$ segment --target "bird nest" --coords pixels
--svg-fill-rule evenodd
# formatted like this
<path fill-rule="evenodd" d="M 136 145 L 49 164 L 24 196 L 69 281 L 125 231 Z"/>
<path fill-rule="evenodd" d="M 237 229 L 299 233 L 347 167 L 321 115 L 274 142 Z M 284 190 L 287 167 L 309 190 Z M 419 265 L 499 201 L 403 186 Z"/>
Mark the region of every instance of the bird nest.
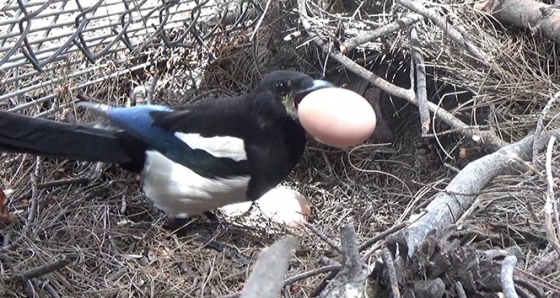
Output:
<path fill-rule="evenodd" d="M 1 296 L 14 297 L 46 293 L 52 297 L 73 296 L 235 297 L 244 287 L 259 252 L 287 234 L 297 235 L 299 240 L 282 288 L 288 297 L 308 297 L 321 294 L 336 297 L 337 284 L 356 285 L 361 274 L 349 275 L 347 268 L 367 271 L 368 297 L 388 297 L 401 292 L 410 297 L 497 297 L 501 291 L 511 296 L 510 285 L 520 293 L 541 297 L 560 295 L 560 277 L 554 265 L 558 257 L 555 223 L 545 211 L 545 201 L 553 202 L 558 173 L 555 166 L 557 151 L 548 146 L 551 155 L 545 157 L 546 139 L 540 137 L 545 132 L 553 134 L 558 122 L 554 94 L 559 91 L 556 46 L 543 28 L 539 35 L 492 11 L 498 6 L 497 2 L 451 4 L 446 1 L 432 1 L 422 5 L 413 1 L 295 1 L 263 2 L 264 17 L 257 27 L 239 31 L 226 38 L 217 36 L 201 55 L 209 59 L 202 69 L 188 66 L 200 56 L 188 51 L 160 52 L 170 58 L 163 64 L 134 75 L 135 84 L 155 85 L 153 101 L 172 104 L 246 92 L 268 71 L 279 68 L 290 68 L 321 76 L 363 94 L 376 107 L 380 124 L 373 138 L 361 146 L 343 151 L 310 140 L 304 157 L 284 184 L 300 191 L 312 202 L 311 225 L 293 231 L 273 223 L 252 227 L 242 219 L 230 219 L 232 225 L 216 225 L 201 218 L 193 219 L 191 234 L 179 236 L 161 228 L 165 217 L 144 198 L 137 178 L 113 166 L 43 159 L 27 155 L 4 154 L 0 157 L 3 188 L 11 201 L 6 210 L 12 220 L 0 230 L 3 235 Z M 104 98 L 113 105 L 130 105 L 130 85 L 109 78 L 82 93 L 89 98 Z M 410 235 L 440 200 L 446 207 L 421 243 L 413 247 Z M 409 98 L 397 88 L 410 88 L 410 71 L 420 83 L 422 64 L 425 68 L 425 103 L 419 96 Z M 63 121 L 89 121 L 89 115 L 79 114 L 71 106 L 51 117 Z M 497 155 L 509 157 L 501 162 L 482 164 L 476 162 Z M 473 185 L 474 193 L 457 192 L 457 185 Z M 521 141 L 534 134 L 538 136 L 533 147 Z M 484 181 L 484 176 L 495 167 L 503 169 Z M 75 93 L 65 93 L 71 101 Z M 413 257 L 406 254 L 416 248 Z"/>

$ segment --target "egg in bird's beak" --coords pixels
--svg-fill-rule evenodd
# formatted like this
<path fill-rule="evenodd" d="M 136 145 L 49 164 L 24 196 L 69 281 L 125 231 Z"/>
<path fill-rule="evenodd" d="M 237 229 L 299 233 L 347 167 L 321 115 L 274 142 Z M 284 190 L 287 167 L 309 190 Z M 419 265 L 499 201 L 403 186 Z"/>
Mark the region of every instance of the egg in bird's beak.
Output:
<path fill-rule="evenodd" d="M 297 118 L 297 108 L 299 104 L 303 99 L 306 96 L 312 92 L 321 89 L 335 86 L 331 83 L 324 80 L 313 80 L 311 81 L 307 81 L 302 84 L 299 88 L 295 90 L 291 98 L 286 98 L 286 101 L 284 103 L 288 112 L 292 117 Z"/>

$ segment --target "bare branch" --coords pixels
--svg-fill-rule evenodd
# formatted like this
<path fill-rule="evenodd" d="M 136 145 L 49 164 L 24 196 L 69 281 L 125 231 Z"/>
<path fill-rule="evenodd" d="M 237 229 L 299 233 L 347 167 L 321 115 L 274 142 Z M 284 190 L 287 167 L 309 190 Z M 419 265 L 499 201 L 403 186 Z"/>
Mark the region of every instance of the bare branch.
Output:
<path fill-rule="evenodd" d="M 428 133 L 430 128 L 430 117 L 428 103 L 426 81 L 426 71 L 420 43 L 415 26 L 413 26 L 410 31 L 410 41 L 412 61 L 413 68 L 411 70 L 411 82 L 414 82 L 414 74 L 416 84 L 411 84 L 416 86 L 416 99 L 418 103 L 421 125 L 422 136 Z"/>
<path fill-rule="evenodd" d="M 316 235 L 323 241 L 336 251 L 339 253 L 342 253 L 341 248 L 333 242 L 320 231 L 311 224 L 304 222 L 305 227 L 306 227 L 310 230 Z"/>
<path fill-rule="evenodd" d="M 489 0 L 477 3 L 474 7 L 475 9 L 486 12 L 493 15 L 497 19 L 502 22 L 519 27 L 529 29 L 535 34 L 541 33 L 548 38 L 556 42 L 560 42 L 560 16 L 557 5 L 550 5 L 538 1 L 528 0 Z"/>
<path fill-rule="evenodd" d="M 349 70 L 361 77 L 367 80 L 373 85 L 377 87 L 391 95 L 407 100 L 412 103 L 418 105 L 414 91 L 402 88 L 395 85 L 372 73 L 349 58 L 345 56 L 339 51 L 328 45 L 319 38 L 312 30 L 308 18 L 305 0 L 298 0 L 298 7 L 300 15 L 300 19 L 308 35 L 312 37 L 314 41 L 322 50 L 344 66 Z M 489 145 L 497 149 L 507 145 L 508 143 L 500 139 L 493 133 L 489 131 L 480 131 L 467 125 L 457 118 L 437 105 L 431 102 L 427 102 L 429 110 L 436 116 L 451 127 L 458 130 L 460 133 L 478 143 Z"/>
<path fill-rule="evenodd" d="M 56 271 L 65 267 L 72 263 L 72 259 L 66 256 L 67 255 L 62 255 L 59 259 L 36 268 L 31 269 L 16 275 L 18 277 L 23 277 L 27 279 L 37 278 L 52 272 Z"/>
<path fill-rule="evenodd" d="M 471 43 L 467 41 L 466 37 L 464 36 L 456 29 L 450 24 L 442 17 L 438 15 L 436 10 L 424 7 L 425 3 L 424 1 L 412 0 L 397 0 L 397 3 L 415 12 L 420 14 L 429 19 L 436 25 L 442 29 L 451 39 L 464 48 L 474 57 L 481 61 L 487 63 L 491 61 L 489 57 L 482 52 L 476 46 Z"/>
<path fill-rule="evenodd" d="M 553 222 L 554 221 L 553 216 L 558 217 L 557 213 L 556 202 L 554 194 L 554 181 L 552 173 L 552 155 L 554 144 L 556 137 L 552 136 L 549 140 L 546 155 L 546 170 L 547 182 L 548 186 L 546 194 L 546 202 L 544 207 L 545 219 L 546 234 L 549 241 L 556 251 L 560 254 L 560 241 L 558 238 L 557 232 Z"/>
<path fill-rule="evenodd" d="M 398 284 L 398 280 L 395 267 L 393 263 L 393 257 L 389 249 L 385 248 L 384 248 L 381 256 L 387 271 L 388 276 L 390 284 L 392 295 L 393 298 L 398 298 L 401 296 Z"/>
<path fill-rule="evenodd" d="M 295 275 L 285 280 L 283 286 L 287 286 L 291 285 L 296 282 L 319 274 L 332 272 L 334 271 L 338 271 L 341 267 L 341 265 L 328 265 Z"/>
<path fill-rule="evenodd" d="M 517 262 L 517 258 L 513 255 L 507 255 L 504 259 L 502 264 L 500 280 L 502 285 L 504 296 L 507 298 L 518 298 L 515 288 L 515 284 L 513 279 L 513 275 Z"/>
<path fill-rule="evenodd" d="M 560 92 L 558 92 L 551 98 L 550 98 L 546 105 L 541 112 L 539 117 L 537 121 L 537 125 L 534 134 L 536 137 L 536 140 L 538 144 L 538 139 L 544 128 L 544 121 L 548 113 L 552 106 L 560 97 Z M 533 164 L 536 164 L 538 155 L 538 151 L 537 146 L 533 146 L 533 155 L 532 160 Z"/>
<path fill-rule="evenodd" d="M 424 242 L 429 232 L 433 230 L 442 231 L 460 217 L 472 204 L 476 196 L 474 195 L 482 190 L 492 179 L 512 166 L 531 158 L 534 136 L 530 135 L 519 141 L 470 163 L 451 181 L 444 191 L 439 193 L 435 198 L 425 209 L 425 213 L 417 219 L 401 232 L 405 233 L 405 237 L 408 248 L 408 255 L 412 256 L 420 244 Z M 549 131 L 542 134 L 558 134 L 558 131 Z M 541 142 L 535 146 L 545 146 Z M 412 215 L 416 217 L 419 215 Z"/>
<path fill-rule="evenodd" d="M 398 20 L 394 22 L 389 23 L 384 26 L 371 31 L 364 34 L 360 34 L 346 41 L 340 46 L 340 50 L 342 54 L 346 54 L 362 44 L 373 41 L 377 39 L 388 35 L 404 28 L 422 20 L 423 19 L 421 15 L 415 13 L 406 15 Z"/>
<path fill-rule="evenodd" d="M 292 255 L 292 251 L 297 247 L 297 241 L 295 237 L 287 237 L 278 241 L 268 248 L 261 252 L 253 270 L 241 294 L 240 298 L 273 298 L 278 297 L 280 291 L 283 285 L 285 272 L 288 270 L 289 261 Z"/>

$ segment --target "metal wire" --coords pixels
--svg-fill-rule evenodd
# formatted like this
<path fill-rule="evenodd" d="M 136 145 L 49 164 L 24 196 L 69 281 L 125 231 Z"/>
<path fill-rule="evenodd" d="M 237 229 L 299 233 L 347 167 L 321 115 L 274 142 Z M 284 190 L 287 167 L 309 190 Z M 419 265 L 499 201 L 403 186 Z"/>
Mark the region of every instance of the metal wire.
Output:
<path fill-rule="evenodd" d="M 210 39 L 227 35 L 236 30 L 245 29 L 255 25 L 262 10 L 254 5 L 254 1 L 230 0 L 84 0 L 12 0 L 0 9 L 0 108 L 16 112 L 57 98 L 56 88 L 66 82 L 73 82 L 67 88 L 72 91 L 79 90 L 111 78 L 127 75 L 136 70 L 153 65 L 156 61 L 134 60 L 139 57 L 149 57 L 163 48 L 168 49 L 184 48 L 194 50 L 204 47 Z M 100 75 L 101 70 L 105 70 L 118 63 L 125 65 L 106 75 Z M 59 104 L 54 108 L 60 108 L 65 104 Z M 130 61 L 141 62 L 135 64 Z"/>

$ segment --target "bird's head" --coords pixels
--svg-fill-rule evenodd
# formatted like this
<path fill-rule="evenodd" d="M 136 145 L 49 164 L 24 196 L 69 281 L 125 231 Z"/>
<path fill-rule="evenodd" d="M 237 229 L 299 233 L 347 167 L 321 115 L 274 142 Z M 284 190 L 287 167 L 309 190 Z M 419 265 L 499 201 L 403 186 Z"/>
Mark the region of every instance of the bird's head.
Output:
<path fill-rule="evenodd" d="M 321 80 L 316 80 L 305 74 L 299 72 L 284 70 L 274 71 L 263 78 L 255 90 L 256 94 L 266 94 L 266 96 L 259 96 L 256 100 L 265 101 L 271 101 L 269 104 L 279 109 L 284 109 L 293 119 L 297 118 L 297 108 L 302 99 L 308 94 L 314 91 L 322 88 L 333 87 L 333 84 L 327 81 Z"/>

